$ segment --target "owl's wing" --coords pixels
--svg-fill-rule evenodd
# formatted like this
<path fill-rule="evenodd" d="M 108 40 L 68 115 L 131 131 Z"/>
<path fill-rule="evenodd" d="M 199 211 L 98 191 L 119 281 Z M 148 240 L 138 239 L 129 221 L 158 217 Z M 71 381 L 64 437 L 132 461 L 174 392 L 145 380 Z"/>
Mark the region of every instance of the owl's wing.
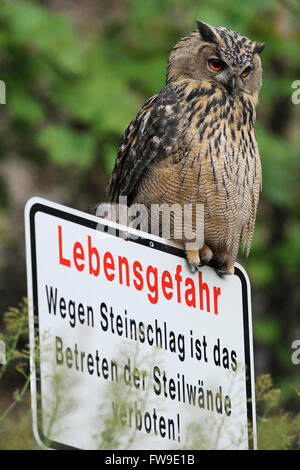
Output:
<path fill-rule="evenodd" d="M 250 196 L 251 197 L 249 215 L 248 221 L 243 227 L 241 233 L 240 242 L 243 250 L 246 256 L 248 256 L 250 251 L 251 246 L 255 227 L 256 219 L 256 215 L 258 206 L 259 198 L 262 187 L 262 176 L 260 159 L 259 155 L 258 148 L 254 159 L 255 165 L 255 178 L 254 182 Z"/>
<path fill-rule="evenodd" d="M 161 160 L 167 157 L 170 153 L 180 134 L 179 129 L 179 109 L 177 91 L 174 86 L 168 85 L 159 93 L 150 98 L 143 106 L 135 118 L 130 124 L 122 137 L 113 171 L 108 186 L 108 192 L 112 201 L 118 200 L 119 196 L 127 196 L 129 205 L 132 200 L 138 188 L 139 181 L 148 166 L 156 160 Z"/>

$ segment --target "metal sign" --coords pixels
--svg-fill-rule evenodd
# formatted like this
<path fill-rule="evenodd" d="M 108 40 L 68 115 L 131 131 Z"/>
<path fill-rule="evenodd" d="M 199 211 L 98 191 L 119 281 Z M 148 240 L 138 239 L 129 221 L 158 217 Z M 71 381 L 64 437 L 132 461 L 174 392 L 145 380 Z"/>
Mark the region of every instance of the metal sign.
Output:
<path fill-rule="evenodd" d="M 50 448 L 105 449 L 255 449 L 255 415 L 250 288 L 246 273 L 240 265 L 235 264 L 235 274 L 219 277 L 211 267 L 204 267 L 193 275 L 189 270 L 182 250 L 163 239 L 125 228 L 109 221 L 38 198 L 33 198 L 27 204 L 25 212 L 32 379 L 32 403 L 34 432 L 37 440 Z M 122 235 L 128 231 L 141 236 L 132 240 Z"/>

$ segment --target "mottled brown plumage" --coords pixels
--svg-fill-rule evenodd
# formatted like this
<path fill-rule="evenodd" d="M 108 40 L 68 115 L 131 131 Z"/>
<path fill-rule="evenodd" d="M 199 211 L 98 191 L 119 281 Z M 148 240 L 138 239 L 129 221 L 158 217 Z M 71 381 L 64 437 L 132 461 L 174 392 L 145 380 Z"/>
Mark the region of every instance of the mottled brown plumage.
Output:
<path fill-rule="evenodd" d="M 256 114 L 255 109 L 261 84 L 261 63 L 259 55 L 265 46 L 223 27 L 213 27 L 198 21 L 198 30 L 181 39 L 172 50 L 168 64 L 166 86 L 146 102 L 123 135 L 109 186 L 109 190 L 112 200 L 118 200 L 119 195 L 126 195 L 130 204 L 138 202 L 148 206 L 153 203 L 204 204 L 205 218 L 205 245 L 199 254 L 198 250 L 187 250 L 187 257 L 192 267 L 209 262 L 213 256 L 221 271 L 231 273 L 241 245 L 249 253 L 252 239 L 261 184 L 261 167 L 254 127 Z"/>

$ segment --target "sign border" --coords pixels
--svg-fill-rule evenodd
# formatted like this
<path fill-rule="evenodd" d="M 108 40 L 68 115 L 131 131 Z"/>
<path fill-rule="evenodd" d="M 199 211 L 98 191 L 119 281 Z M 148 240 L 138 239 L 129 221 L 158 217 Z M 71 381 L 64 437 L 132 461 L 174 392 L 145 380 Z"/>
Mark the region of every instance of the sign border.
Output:
<path fill-rule="evenodd" d="M 35 216 L 39 211 L 89 228 L 93 230 L 100 230 L 104 232 L 111 232 L 110 226 L 113 230 L 113 234 L 118 237 L 123 231 L 123 234 L 128 232 L 128 228 L 107 220 L 37 197 L 32 197 L 27 203 L 25 207 L 26 262 L 27 266 L 27 281 L 29 316 L 30 348 L 31 388 L 31 394 L 33 429 L 34 435 L 38 443 L 49 448 L 59 450 L 83 450 L 78 448 L 50 440 L 44 435 L 41 416 L 42 404 L 40 370 L 36 365 L 34 358 L 36 354 L 36 343 L 38 352 L 40 344 L 39 340 L 37 278 Z M 234 275 L 240 279 L 242 290 L 244 336 L 244 351 L 247 375 L 246 382 L 247 408 L 247 416 L 249 425 L 248 429 L 248 446 L 249 450 L 257 449 L 254 378 L 252 326 L 250 283 L 247 274 L 240 264 L 235 263 Z M 184 251 L 168 241 L 150 234 L 129 229 L 140 236 L 129 241 L 140 244 L 184 258 Z"/>

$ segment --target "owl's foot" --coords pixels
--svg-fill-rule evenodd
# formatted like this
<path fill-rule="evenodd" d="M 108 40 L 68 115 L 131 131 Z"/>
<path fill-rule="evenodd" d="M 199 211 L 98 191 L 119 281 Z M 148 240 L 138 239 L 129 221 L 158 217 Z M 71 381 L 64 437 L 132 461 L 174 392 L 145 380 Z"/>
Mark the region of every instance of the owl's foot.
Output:
<path fill-rule="evenodd" d="M 194 273 L 202 266 L 199 254 L 199 250 L 186 250 L 186 255 L 189 266 L 190 269 L 192 273 Z"/>
<path fill-rule="evenodd" d="M 217 270 L 220 274 L 230 274 L 230 275 L 234 274 L 234 271 L 235 269 L 233 265 L 228 265 L 226 264 L 224 265 L 220 268 Z"/>
<path fill-rule="evenodd" d="M 224 250 L 214 254 L 213 260 L 214 262 L 214 266 L 219 274 L 234 274 L 234 267 L 231 261 L 228 260 L 228 255 L 227 251 Z"/>
<path fill-rule="evenodd" d="M 221 252 L 214 253 L 214 255 L 211 264 L 219 274 L 234 274 L 234 266 L 231 261 L 228 260 L 228 253 L 225 251 L 219 251 Z"/>
<path fill-rule="evenodd" d="M 209 264 L 213 256 L 213 253 L 211 249 L 205 244 L 204 244 L 202 248 L 200 250 L 200 258 L 202 263 L 205 264 Z"/>
<path fill-rule="evenodd" d="M 208 264 L 211 260 L 213 256 L 213 252 L 211 250 L 208 246 L 204 244 L 202 248 L 199 250 L 186 250 L 186 254 L 190 269 L 192 273 L 196 272 L 202 266 Z"/>

